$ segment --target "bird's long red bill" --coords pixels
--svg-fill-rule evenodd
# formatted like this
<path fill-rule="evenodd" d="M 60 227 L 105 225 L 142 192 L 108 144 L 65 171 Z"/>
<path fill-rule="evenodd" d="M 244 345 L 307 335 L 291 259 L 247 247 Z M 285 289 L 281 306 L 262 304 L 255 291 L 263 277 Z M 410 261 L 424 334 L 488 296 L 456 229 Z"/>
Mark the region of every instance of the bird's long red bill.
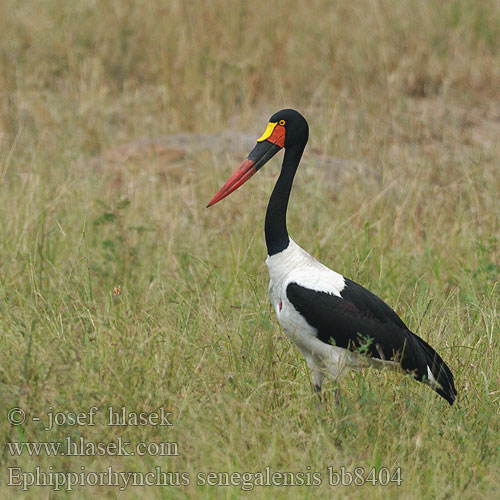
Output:
<path fill-rule="evenodd" d="M 270 123 L 267 128 L 263 136 L 258 140 L 256 145 L 250 153 L 247 158 L 219 190 L 208 204 L 207 208 L 213 205 L 229 195 L 247 181 L 284 146 L 285 132 L 284 127 L 274 123 Z"/>
<path fill-rule="evenodd" d="M 237 169 L 221 188 L 219 190 L 208 204 L 207 208 L 213 205 L 229 195 L 243 184 L 254 175 L 258 171 L 255 167 L 256 162 L 249 159 L 246 159 Z"/>

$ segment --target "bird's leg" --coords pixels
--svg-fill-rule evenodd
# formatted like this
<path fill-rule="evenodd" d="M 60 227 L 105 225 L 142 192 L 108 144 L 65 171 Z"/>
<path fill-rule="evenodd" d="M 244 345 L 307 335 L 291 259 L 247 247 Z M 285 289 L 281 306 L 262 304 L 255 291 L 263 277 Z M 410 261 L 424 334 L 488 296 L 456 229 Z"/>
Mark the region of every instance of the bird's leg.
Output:
<path fill-rule="evenodd" d="M 324 374 L 320 369 L 315 366 L 312 369 L 312 373 L 311 373 L 314 389 L 319 399 L 319 404 L 317 404 L 318 408 L 321 407 L 322 401 L 321 391 L 322 383 L 324 378 Z"/>
<path fill-rule="evenodd" d="M 321 385 L 317 384 L 315 384 L 314 387 L 314 389 L 319 399 L 319 404 L 320 406 L 322 402 L 321 389 Z"/>
<path fill-rule="evenodd" d="M 341 400 L 340 397 L 341 393 L 339 385 L 336 389 L 335 387 L 334 394 L 335 404 L 338 405 L 339 405 Z"/>

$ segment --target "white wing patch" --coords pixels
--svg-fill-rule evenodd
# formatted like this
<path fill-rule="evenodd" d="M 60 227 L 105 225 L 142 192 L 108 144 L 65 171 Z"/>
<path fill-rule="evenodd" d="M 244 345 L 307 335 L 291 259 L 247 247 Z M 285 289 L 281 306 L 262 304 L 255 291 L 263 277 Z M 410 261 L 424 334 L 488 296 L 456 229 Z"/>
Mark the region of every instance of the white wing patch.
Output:
<path fill-rule="evenodd" d="M 427 366 L 427 375 L 430 382 L 435 383 L 436 383 L 436 380 L 431 371 L 428 365 Z"/>

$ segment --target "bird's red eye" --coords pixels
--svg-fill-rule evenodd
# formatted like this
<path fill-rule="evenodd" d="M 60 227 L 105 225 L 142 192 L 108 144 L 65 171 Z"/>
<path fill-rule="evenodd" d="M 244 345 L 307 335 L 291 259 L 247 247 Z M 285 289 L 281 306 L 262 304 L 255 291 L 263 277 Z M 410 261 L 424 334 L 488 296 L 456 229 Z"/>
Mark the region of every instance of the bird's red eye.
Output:
<path fill-rule="evenodd" d="M 285 120 L 280 120 L 279 123 L 280 126 L 284 126 L 285 124 Z"/>

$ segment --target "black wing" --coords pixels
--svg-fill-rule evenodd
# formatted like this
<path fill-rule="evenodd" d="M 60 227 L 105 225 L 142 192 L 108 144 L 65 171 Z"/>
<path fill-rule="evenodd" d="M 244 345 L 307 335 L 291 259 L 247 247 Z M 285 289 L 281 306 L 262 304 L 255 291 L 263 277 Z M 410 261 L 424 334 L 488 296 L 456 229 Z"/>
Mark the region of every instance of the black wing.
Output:
<path fill-rule="evenodd" d="M 453 376 L 449 368 L 431 346 L 410 331 L 395 312 L 377 296 L 351 280 L 345 279 L 346 284 L 339 297 L 328 293 L 312 290 L 295 283 L 290 283 L 286 289 L 287 297 L 294 307 L 318 333 L 318 337 L 321 341 L 351 350 L 358 350 L 367 356 L 381 359 L 398 361 L 404 370 L 412 372 L 419 381 L 428 381 L 427 366 L 441 387 L 432 387 L 452 405 L 457 393 L 454 386 Z"/>

